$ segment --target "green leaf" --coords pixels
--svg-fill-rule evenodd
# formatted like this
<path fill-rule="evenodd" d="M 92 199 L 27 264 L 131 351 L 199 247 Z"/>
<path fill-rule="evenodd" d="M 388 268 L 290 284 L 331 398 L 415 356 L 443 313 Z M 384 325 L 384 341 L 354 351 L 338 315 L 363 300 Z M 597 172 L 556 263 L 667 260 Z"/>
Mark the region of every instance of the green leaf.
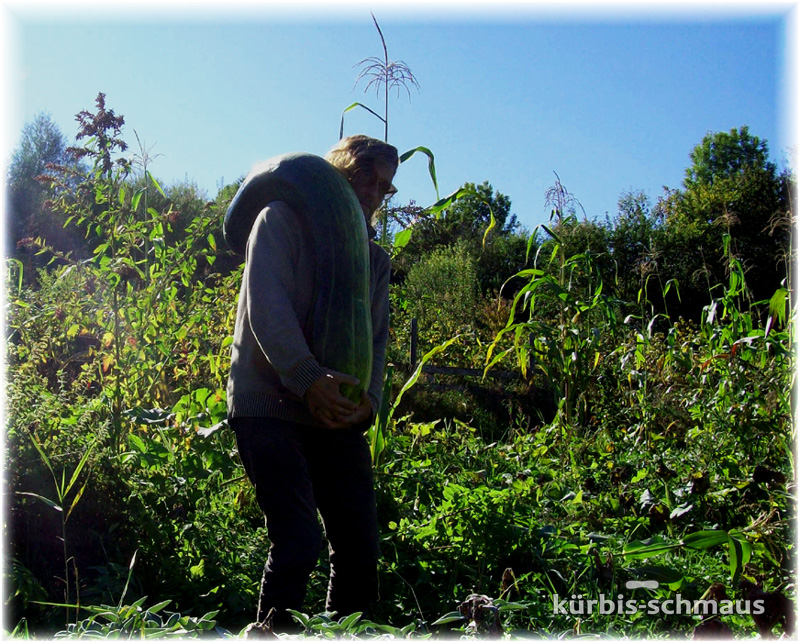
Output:
<path fill-rule="evenodd" d="M 87 478 L 71 502 L 70 507 L 64 520 L 65 524 L 67 522 L 72 512 L 79 502 L 89 481 L 88 476 Z"/>
<path fill-rule="evenodd" d="M 7 260 L 9 264 L 11 264 L 16 267 L 17 271 L 16 288 L 18 297 L 22 293 L 23 281 L 24 265 L 22 261 L 18 259 L 12 258 L 8 258 Z M 68 224 L 64 223 L 65 227 Z"/>
<path fill-rule="evenodd" d="M 340 124 L 339 139 L 343 139 L 344 119 L 344 115 L 355 108 L 360 107 L 364 109 L 378 118 L 382 122 L 386 122 L 384 118 L 370 108 L 363 104 L 359 102 L 353 103 L 343 110 L 341 117 Z"/>
<path fill-rule="evenodd" d="M 417 147 L 409 150 L 402 154 L 399 159 L 401 164 L 409 159 L 418 152 L 420 152 L 428 156 L 428 170 L 435 189 L 437 200 L 439 199 L 439 190 L 435 167 L 434 156 L 432 152 L 429 148 L 422 146 Z"/>
<path fill-rule="evenodd" d="M 33 443 L 43 462 L 55 479 L 55 474 L 49 459 L 41 446 L 32 433 L 31 432 L 30 436 Z"/>
<path fill-rule="evenodd" d="M 530 605 L 502 600 L 503 599 L 496 599 L 493 601 L 499 612 L 515 610 L 526 610 L 530 608 Z"/>
<path fill-rule="evenodd" d="M 728 543 L 729 563 L 732 581 L 732 586 L 737 586 L 742 571 L 744 567 L 750 560 L 752 553 L 752 547 L 749 541 L 743 536 L 737 532 L 728 533 Z"/>
<path fill-rule="evenodd" d="M 410 240 L 412 235 L 412 228 L 409 226 L 395 235 L 393 246 L 394 253 L 406 246 Z"/>
<path fill-rule="evenodd" d="M 729 564 L 732 582 L 732 586 L 737 586 L 743 565 L 742 561 L 743 555 L 741 541 L 732 537 L 728 536 L 728 546 Z"/>
<path fill-rule="evenodd" d="M 690 548 L 702 550 L 707 549 L 724 544 L 728 541 L 728 535 L 726 531 L 722 530 L 715 530 L 711 531 L 701 531 L 695 532 L 684 537 L 682 541 L 683 545 Z"/>
<path fill-rule="evenodd" d="M 205 561 L 201 558 L 200 562 L 196 565 L 190 567 L 189 569 L 190 573 L 193 578 L 202 578 L 204 575 Z"/>
<path fill-rule="evenodd" d="M 391 386 L 393 374 L 393 368 L 390 363 L 386 368 L 380 409 L 377 417 L 367 432 L 367 439 L 370 446 L 371 456 L 373 467 L 377 467 L 380 461 L 380 458 L 385 448 L 385 435 L 388 425 L 390 414 L 390 405 L 389 401 L 391 393 Z"/>
<path fill-rule="evenodd" d="M 287 609 L 286 611 L 290 613 L 294 619 L 298 622 L 305 628 L 307 628 L 308 623 L 310 619 L 309 616 L 301 612 L 295 610 Z"/>
<path fill-rule="evenodd" d="M 781 325 L 785 324 L 786 318 L 786 303 L 789 293 L 789 291 L 784 288 L 779 288 L 773 295 L 769 303 L 770 316 L 777 319 Z"/>
<path fill-rule="evenodd" d="M 399 405 L 403 395 L 409 389 L 415 384 L 421 375 L 423 366 L 431 359 L 448 348 L 453 343 L 461 337 L 461 335 L 456 335 L 440 345 L 435 347 L 423 356 L 416 368 L 399 392 L 392 406 L 392 414 Z"/>
<path fill-rule="evenodd" d="M 128 434 L 128 441 L 131 446 L 142 453 L 147 453 L 147 447 L 142 439 L 138 436 L 134 434 Z"/>
<path fill-rule="evenodd" d="M 460 188 L 446 197 L 440 199 L 435 203 L 426 209 L 428 212 L 437 216 L 443 211 L 450 207 L 453 203 L 463 197 L 474 193 L 474 191 L 467 188 Z"/>
<path fill-rule="evenodd" d="M 660 536 L 655 536 L 644 540 L 629 542 L 623 547 L 623 557 L 635 559 L 646 558 L 662 554 L 675 549 L 680 546 L 678 545 L 669 543 Z"/>
<path fill-rule="evenodd" d="M 67 603 L 57 603 L 42 601 L 29 601 L 34 604 L 63 608 L 77 608 L 79 607 L 88 611 L 98 610 L 102 608 L 91 606 L 80 606 L 75 604 Z"/>
<path fill-rule="evenodd" d="M 670 567 L 655 565 L 646 565 L 629 570 L 637 576 L 645 580 L 653 580 L 657 581 L 661 584 L 668 585 L 670 589 L 674 591 L 680 588 L 683 582 L 684 578 L 683 574 L 679 571 Z"/>
<path fill-rule="evenodd" d="M 60 512 L 63 511 L 62 507 L 53 501 L 45 497 L 35 493 L 31 492 L 21 492 L 17 491 L 19 492 L 14 492 L 18 495 L 29 496 L 37 499 L 41 501 L 52 508 Z"/>
<path fill-rule="evenodd" d="M 492 210 L 489 206 L 490 218 L 490 223 L 484 233 L 482 240 L 482 246 L 485 246 L 486 240 L 488 236 L 490 231 L 496 226 L 496 221 Z"/>
<path fill-rule="evenodd" d="M 561 240 L 557 234 L 547 226 L 542 224 L 541 227 L 554 239 L 560 244 L 562 243 Z"/>
<path fill-rule="evenodd" d="M 363 612 L 356 612 L 342 618 L 337 622 L 343 629 L 348 630 L 361 618 Z"/>
<path fill-rule="evenodd" d="M 145 192 L 147 188 L 142 188 L 135 193 L 132 199 L 131 206 L 132 211 L 135 212 L 138 208 L 139 203 L 142 196 Z"/>
<path fill-rule="evenodd" d="M 431 625 L 439 625 L 456 622 L 463 621 L 465 620 L 464 616 L 458 611 L 453 611 L 455 612 L 450 612 L 442 616 Z"/>
<path fill-rule="evenodd" d="M 118 610 L 122 608 L 123 602 L 128 590 L 131 579 L 132 578 L 133 570 L 138 552 L 138 550 L 136 550 L 133 555 L 129 564 L 129 570 L 124 588 L 119 600 L 117 607 Z"/>
<path fill-rule="evenodd" d="M 163 190 L 156 179 L 155 179 L 149 171 L 146 172 L 147 176 L 162 196 L 166 197 L 166 196 Z M 149 208 L 148 211 L 150 210 Z"/>
<path fill-rule="evenodd" d="M 63 493 L 65 497 L 76 482 L 82 470 L 86 464 L 97 442 L 96 438 L 88 447 L 75 469 L 66 488 Z"/>
<path fill-rule="evenodd" d="M 167 599 L 149 608 L 148 611 L 153 614 L 157 613 L 169 604 L 170 604 L 171 600 Z"/>

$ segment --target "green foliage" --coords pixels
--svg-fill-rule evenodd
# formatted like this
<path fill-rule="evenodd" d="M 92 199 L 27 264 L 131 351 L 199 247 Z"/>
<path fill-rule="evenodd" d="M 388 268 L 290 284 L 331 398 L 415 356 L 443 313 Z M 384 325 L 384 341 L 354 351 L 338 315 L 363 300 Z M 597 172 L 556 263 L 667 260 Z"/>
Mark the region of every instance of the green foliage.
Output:
<path fill-rule="evenodd" d="M 226 633 L 216 627 L 215 612 L 210 612 L 201 617 L 194 617 L 164 610 L 170 601 L 163 601 L 148 608 L 143 607 L 147 597 L 143 597 L 128 605 L 104 605 L 92 606 L 89 610 L 92 615 L 75 623 L 69 624 L 66 629 L 55 634 L 55 639 L 88 638 L 130 638 L 135 637 L 145 639 L 160 638 L 205 638 L 211 633 L 218 635 Z"/>
<path fill-rule="evenodd" d="M 358 612 L 337 619 L 325 614 L 309 615 L 293 610 L 289 610 L 296 622 L 303 627 L 302 636 L 306 638 L 318 638 L 343 640 L 381 638 L 408 638 L 415 633 L 416 624 L 412 623 L 402 628 L 376 623 L 362 618 L 362 613 Z"/>
<path fill-rule="evenodd" d="M 663 225 L 663 211 L 658 207 L 652 208 L 648 198 L 644 193 L 631 191 L 622 195 L 618 202 L 618 212 L 613 221 L 607 217 L 605 226 L 610 259 L 613 264 L 613 280 L 607 280 L 608 285 L 613 288 L 616 298 L 621 301 L 634 302 L 639 301 L 639 292 L 652 275 L 660 279 L 659 265 L 658 235 Z M 656 301 L 655 294 L 649 295 L 644 293 L 649 301 Z"/>
<path fill-rule="evenodd" d="M 749 287 L 753 274 L 733 226 L 718 237 L 721 273 L 705 285 L 702 314 L 675 323 L 664 313 L 687 284 L 675 280 L 679 244 L 668 250 L 679 234 L 641 194 L 622 197 L 617 218 L 603 226 L 576 218 L 576 200 L 558 183 L 549 192 L 552 221 L 523 244 L 504 218 L 503 199 L 486 184 L 442 201 L 443 224 L 483 217 L 462 242 L 421 251 L 405 282 L 392 285 L 393 325 L 383 410 L 371 433 L 381 536 L 381 600 L 369 617 L 321 614 L 328 568 L 324 554 L 309 586 L 308 613 L 295 613 L 307 637 L 338 638 L 484 636 L 487 623 L 468 607 L 479 600 L 508 636 L 689 636 L 698 619 L 678 614 L 566 614 L 552 608 L 558 597 L 616 595 L 645 600 L 700 599 L 717 582 L 734 598 L 737 579 L 763 582 L 764 590 L 793 596 L 795 499 L 791 394 L 795 364 L 793 290 L 789 279 L 758 299 Z M 190 184 L 162 189 L 141 152 L 140 171 L 116 162 L 121 122 L 102 102 L 80 124 L 95 139 L 83 147 L 92 166 L 81 173 L 53 173 L 53 207 L 87 240 L 79 253 L 39 245 L 45 265 L 30 282 L 26 258 L 7 263 L 8 424 L 4 471 L 8 487 L 9 621 L 13 636 L 40 636 L 56 627 L 60 637 L 233 636 L 251 619 L 269 539 L 255 496 L 239 462 L 233 433 L 226 426 L 225 382 L 240 269 L 219 246 L 218 225 L 236 186 L 229 186 L 207 204 Z M 411 314 L 420 317 L 422 361 L 452 359 L 462 366 L 508 367 L 514 357 L 532 384 L 548 384 L 561 413 L 551 422 L 535 412 L 532 389 L 520 394 L 531 406 L 515 406 L 505 392 L 502 422 L 487 398 L 458 389 L 440 395 L 422 381 L 420 368 L 402 378 Z M 519 273 L 508 300 L 486 292 L 480 264 L 494 252 L 495 272 Z M 723 617 L 737 636 L 753 634 L 749 616 Z M 659 587 L 628 588 L 630 580 L 659 581 Z"/>
<path fill-rule="evenodd" d="M 49 553 L 57 534 L 49 531 L 47 517 L 30 511 L 30 499 L 50 498 L 39 480 L 56 458 L 93 471 L 92 482 L 79 487 L 73 474 L 56 480 L 59 491 L 81 491 L 64 507 L 61 496 L 52 502 L 63 507 L 65 533 L 90 516 L 92 529 L 77 541 L 71 533 L 61 534 L 64 545 L 75 543 L 67 581 L 48 578 L 53 573 L 51 555 L 40 556 L 32 566 L 51 592 L 53 583 L 69 588 L 73 576 L 106 566 L 105 555 L 128 556 L 133 547 L 141 547 L 143 562 L 138 572 L 145 583 L 156 582 L 179 593 L 191 582 L 207 583 L 207 597 L 191 602 L 222 602 L 235 614 L 253 592 L 249 580 L 258 552 L 250 560 L 237 555 L 236 567 L 244 565 L 249 573 L 229 576 L 230 566 L 217 561 L 235 548 L 219 549 L 218 533 L 237 534 L 253 515 L 231 516 L 228 512 L 201 511 L 197 522 L 177 521 L 209 498 L 212 506 L 247 502 L 240 486 L 244 478 L 232 459 L 232 436 L 213 435 L 226 415 L 224 392 L 239 271 L 224 275 L 210 273 L 218 251 L 214 233 L 223 218 L 215 205 L 199 212 L 170 244 L 165 239 L 172 233 L 173 210 L 160 211 L 147 204 L 167 196 L 147 169 L 138 185 L 127 183 L 127 166 L 116 163 L 110 152 L 123 146 L 117 137 L 122 123 L 101 105 L 96 116 L 84 115 L 85 129 L 94 133 L 83 155 L 95 163 L 74 186 L 65 174 L 53 174 L 54 205 L 92 241 L 89 260 L 43 248 L 55 260 L 39 273 L 39 287 L 27 289 L 19 279 L 20 262 L 15 262 L 8 318 L 8 362 L 17 375 L 10 383 L 9 448 L 6 461 L 14 489 L 28 493 L 14 501 L 11 510 L 15 530 L 40 521 L 34 539 L 15 541 L 15 551 L 25 560 L 36 556 L 36 546 Z M 174 569 L 157 561 L 162 551 L 176 552 Z M 115 498 L 109 510 L 99 511 L 106 498 Z M 219 292 L 227 292 L 228 305 L 220 304 Z M 120 529 L 122 538 L 108 539 L 114 529 Z M 188 577 L 181 572 L 189 567 L 196 571 Z M 87 455 L 96 438 L 97 448 Z"/>
<path fill-rule="evenodd" d="M 19 495 L 32 497 L 40 501 L 57 512 L 61 520 L 61 540 L 63 547 L 65 594 L 65 601 L 70 602 L 70 575 L 69 571 L 71 559 L 68 555 L 68 544 L 66 530 L 67 523 L 83 494 L 89 481 L 89 475 L 85 477 L 83 484 L 78 489 L 76 486 L 92 452 L 97 442 L 92 440 L 67 480 L 67 469 L 61 469 L 60 479 L 43 448 L 32 434 L 31 439 L 37 452 L 53 479 L 55 495 L 55 501 L 50 497 L 27 491 L 16 491 Z M 75 591 L 79 594 L 78 582 L 76 580 Z M 67 611 L 67 622 L 70 616 Z M 78 574 L 76 570 L 75 575 L 77 580 Z M 75 488 L 76 492 L 71 493 Z"/>
<path fill-rule="evenodd" d="M 614 301 L 605 294 L 603 280 L 591 247 L 582 231 L 602 230 L 578 224 L 567 210 L 571 196 L 558 181 L 553 189 L 551 224 L 555 227 L 542 226 L 552 239 L 552 243 L 543 244 L 539 250 L 534 268 L 521 271 L 516 276 L 530 281 L 517 292 L 507 326 L 499 332 L 487 353 L 487 368 L 493 367 L 506 353 L 514 352 L 523 375 L 528 376 L 528 370 L 538 372 L 553 387 L 560 417 L 566 430 L 576 422 L 580 427 L 587 422 L 589 411 L 590 385 L 602 353 L 615 343 L 618 322 Z M 498 352 L 499 342 L 507 333 L 514 337 L 514 347 Z M 579 247 L 588 244 L 580 254 L 569 255 L 569 244 Z M 543 252 L 549 252 L 549 258 L 540 264 L 539 258 Z"/>
<path fill-rule="evenodd" d="M 725 250 L 723 246 L 724 235 L 730 236 L 730 249 L 741 261 L 747 273 L 754 300 L 767 299 L 789 274 L 784 261 L 789 243 L 788 227 L 781 224 L 793 213 L 791 178 L 788 173 L 778 173 L 776 166 L 768 160 L 767 143 L 752 135 L 746 126 L 727 132 L 709 133 L 691 154 L 693 164 L 687 169 L 683 190 L 669 191 L 663 202 L 666 220 L 659 243 L 666 271 L 681 284 L 683 296 L 682 309 L 687 317 L 697 315 L 705 300 L 707 288 L 727 281 Z"/>
<path fill-rule="evenodd" d="M 411 234 L 393 260 L 395 270 L 402 275 L 407 275 L 414 265 L 435 251 L 450 247 L 460 246 L 474 258 L 479 290 L 482 294 L 499 290 L 507 277 L 524 267 L 527 237 L 521 232 L 515 216 L 510 213 L 510 198 L 495 191 L 487 181 L 479 185 L 467 183 L 446 201 L 446 207 L 433 207 L 426 210 L 410 206 L 393 209 L 390 214 L 393 220 Z M 511 291 L 506 297 L 514 297 Z"/>
<path fill-rule="evenodd" d="M 63 251 L 73 250 L 79 245 L 76 236 L 63 229 L 63 219 L 47 205 L 47 189 L 39 179 L 53 165 L 77 170 L 75 161 L 67 151 L 64 136 L 48 115 L 41 113 L 23 128 L 20 144 L 13 154 L 8 169 L 6 180 L 7 185 L 6 240 L 8 244 L 9 254 L 18 255 L 25 252 L 26 243 L 22 239 L 45 238 L 49 244 Z"/>
<path fill-rule="evenodd" d="M 408 313 L 417 320 L 429 336 L 447 338 L 454 335 L 473 318 L 477 299 L 477 284 L 475 267 L 471 256 L 460 246 L 434 251 L 410 268 L 405 284 L 406 295 L 409 302 Z"/>

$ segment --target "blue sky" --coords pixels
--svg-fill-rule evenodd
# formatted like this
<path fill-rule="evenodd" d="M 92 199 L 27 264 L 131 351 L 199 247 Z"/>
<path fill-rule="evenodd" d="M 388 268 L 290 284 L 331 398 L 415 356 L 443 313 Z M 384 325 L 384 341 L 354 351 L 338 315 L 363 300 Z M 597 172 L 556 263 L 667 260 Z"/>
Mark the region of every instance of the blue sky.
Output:
<path fill-rule="evenodd" d="M 679 188 L 693 147 L 708 133 L 748 125 L 752 133 L 768 140 L 773 159 L 781 166 L 795 143 L 786 100 L 794 87 L 787 61 L 787 16 L 792 5 L 704 5 L 704 10 L 645 12 L 632 7 L 576 6 L 559 12 L 524 6 L 499 11 L 483 4 L 461 11 L 455 5 L 396 7 L 360 4 L 341 9 L 312 6 L 290 11 L 270 5 L 256 9 L 221 4 L 131 5 L 104 16 L 102 4 L 81 10 L 34 4 L 6 7 L 6 31 L 12 35 L 6 54 L 6 159 L 17 142 L 20 129 L 39 112 L 48 112 L 70 141 L 77 131 L 74 114 L 93 107 L 97 92 L 105 92 L 108 106 L 126 118 L 125 137 L 136 152 L 135 130 L 155 158 L 151 171 L 166 184 L 192 180 L 212 198 L 221 184 L 233 182 L 258 161 L 293 150 L 324 154 L 337 138 L 341 111 L 356 100 L 382 112 L 382 100 L 355 85 L 358 60 L 383 53 L 369 10 L 373 8 L 386 38 L 391 59 L 405 61 L 417 78 L 421 89 L 390 95 L 389 140 L 402 151 L 424 144 L 434 152 L 442 196 L 468 182 L 488 182 L 512 199 L 512 211 L 529 231 L 548 218 L 543 196 L 557 174 L 592 219 L 615 214 L 618 196 L 631 189 L 644 191 L 655 202 L 665 186 Z M 436 198 L 423 157 L 417 156 L 400 168 L 396 180 L 399 201 L 430 205 Z M 345 115 L 345 132 L 382 136 L 382 123 L 361 109 Z"/>

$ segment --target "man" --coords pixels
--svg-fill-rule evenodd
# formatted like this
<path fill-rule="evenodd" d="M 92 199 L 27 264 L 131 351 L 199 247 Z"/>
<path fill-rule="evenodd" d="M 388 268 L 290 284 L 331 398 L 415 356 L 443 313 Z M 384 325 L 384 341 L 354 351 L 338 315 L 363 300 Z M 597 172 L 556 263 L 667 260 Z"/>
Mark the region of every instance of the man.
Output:
<path fill-rule="evenodd" d="M 380 406 L 388 329 L 390 257 L 370 239 L 370 300 L 373 331 L 373 366 L 371 379 L 358 404 L 340 394 L 339 384 L 360 384 L 352 375 L 335 372 L 318 363 L 304 339 L 302 328 L 313 314 L 315 266 L 297 216 L 284 201 L 271 202 L 257 218 L 250 235 L 237 312 L 228 389 L 228 419 L 235 432 L 240 456 L 265 516 L 271 545 L 262 580 L 257 619 L 262 623 L 273 608 L 272 631 L 295 631 L 288 609 L 302 610 L 308 577 L 318 561 L 323 536 L 316 513 L 321 515 L 329 545 L 331 572 L 325 609 L 343 615 L 368 609 L 378 598 L 377 569 L 379 539 L 370 452 L 363 432 L 369 427 Z M 363 135 L 344 138 L 325 157 L 344 174 L 355 191 L 372 238 L 375 234 L 371 219 L 387 195 L 396 191 L 391 184 L 399 162 L 395 147 Z"/>

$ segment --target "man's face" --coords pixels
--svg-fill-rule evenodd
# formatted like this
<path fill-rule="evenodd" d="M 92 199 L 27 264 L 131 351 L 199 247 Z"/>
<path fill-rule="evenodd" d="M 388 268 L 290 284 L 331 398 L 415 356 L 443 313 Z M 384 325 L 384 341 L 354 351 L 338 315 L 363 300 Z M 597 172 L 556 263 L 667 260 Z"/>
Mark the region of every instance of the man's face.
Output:
<path fill-rule="evenodd" d="M 358 174 L 352 182 L 353 187 L 365 217 L 369 220 L 373 214 L 381 205 L 387 195 L 395 191 L 392 181 L 396 170 L 394 166 L 381 162 L 377 162 L 372 170 L 367 170 Z"/>

